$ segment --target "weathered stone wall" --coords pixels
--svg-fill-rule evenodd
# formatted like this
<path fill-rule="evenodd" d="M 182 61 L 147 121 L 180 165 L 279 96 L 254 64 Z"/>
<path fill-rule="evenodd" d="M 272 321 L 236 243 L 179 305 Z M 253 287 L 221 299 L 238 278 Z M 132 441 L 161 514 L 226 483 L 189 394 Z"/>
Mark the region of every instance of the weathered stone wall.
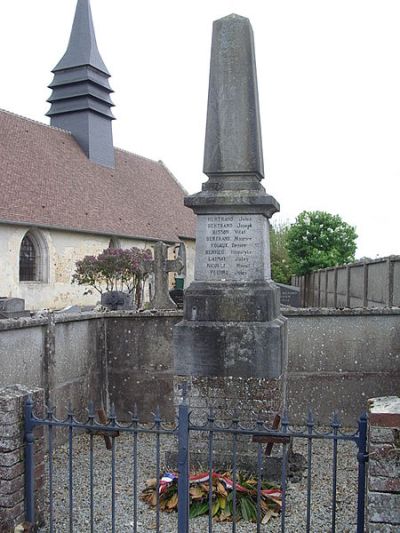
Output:
<path fill-rule="evenodd" d="M 174 326 L 181 318 L 181 312 L 172 311 L 155 314 L 124 314 L 112 313 L 106 320 L 106 339 L 107 385 L 110 401 L 115 403 L 117 412 L 125 416 L 129 411 L 133 412 L 135 403 L 141 418 L 148 419 L 158 404 L 162 416 L 170 420 L 174 419 L 172 332 Z"/>
<path fill-rule="evenodd" d="M 83 411 L 91 398 L 98 399 L 102 397 L 98 384 L 103 382 L 102 375 L 103 366 L 98 359 L 104 351 L 104 322 L 102 316 L 94 313 L 84 313 L 77 315 L 58 315 L 50 314 L 44 318 L 32 319 L 28 318 L 0 320 L 0 366 L 2 370 L 0 377 L 0 386 L 5 387 L 18 383 L 31 387 L 43 387 L 46 392 L 46 402 L 59 407 L 57 413 L 62 416 L 69 401 L 78 413 Z"/>
<path fill-rule="evenodd" d="M 349 310 L 319 309 L 307 310 L 288 310 L 284 313 L 288 318 L 289 366 L 288 389 L 289 411 L 294 421 L 298 423 L 302 420 L 309 406 L 313 408 L 316 419 L 324 423 L 328 422 L 335 409 L 345 424 L 354 424 L 355 419 L 365 410 L 366 399 L 370 397 L 396 394 L 400 380 L 400 309 L 394 309 Z"/>
<path fill-rule="evenodd" d="M 42 250 L 43 260 L 43 281 L 27 282 L 19 282 L 19 254 L 21 242 L 25 234 L 31 229 L 29 226 L 0 224 L 0 266 L 2 274 L 0 278 L 0 296 L 21 298 L 25 299 L 25 307 L 30 310 L 47 309 L 60 309 L 70 305 L 79 305 L 84 306 L 95 305 L 100 299 L 100 295 L 95 291 L 90 295 L 84 295 L 85 287 L 71 284 L 72 273 L 75 269 L 75 262 L 87 255 L 97 255 L 109 246 L 111 236 L 105 236 L 74 232 L 41 229 L 36 231 L 40 233 L 44 245 Z M 193 249 L 194 241 L 185 240 L 188 264 L 186 286 L 192 281 L 194 264 Z M 142 248 L 152 246 L 148 241 L 122 238 L 117 240 L 120 246 L 124 248 L 137 247 Z"/>
<path fill-rule="evenodd" d="M 394 533 L 400 531 L 400 397 L 385 397 L 370 399 L 369 418 L 369 463 L 368 467 L 367 526 L 370 533 L 386 532 L 384 533 Z"/>
<path fill-rule="evenodd" d="M 328 307 L 343 308 L 400 306 L 400 256 L 391 256 L 372 260 L 368 260 L 315 271 L 304 276 L 293 276 L 292 283 L 300 288 L 301 302 L 302 307 Z"/>
<path fill-rule="evenodd" d="M 34 404 L 34 411 L 37 416 L 44 416 L 44 390 L 36 388 L 29 388 L 16 385 L 14 386 L 0 389 L 0 532 L 8 533 L 14 531 L 14 527 L 24 522 L 24 405 L 30 393 Z M 44 461 L 44 452 L 43 427 L 34 429 L 35 443 L 35 507 L 36 525 L 41 524 L 45 507 L 44 492 L 44 478 L 45 474 Z"/>
<path fill-rule="evenodd" d="M 182 313 L 177 311 L 153 314 L 122 312 L 56 316 L 53 323 L 47 319 L 0 320 L 0 386 L 12 385 L 17 382 L 32 386 L 41 386 L 46 389 L 48 398 L 62 409 L 70 398 L 77 410 L 82 412 L 90 398 L 107 406 L 108 399 L 116 403 L 117 411 L 126 415 L 137 404 L 142 415 L 149 415 L 159 403 L 163 416 L 170 418 L 174 412 L 174 375 L 172 355 L 172 327 L 182 318 Z M 315 411 L 316 420 L 327 423 L 333 411 L 337 409 L 344 423 L 354 425 L 356 419 L 365 408 L 366 398 L 397 394 L 400 375 L 400 308 L 367 310 L 285 310 L 284 314 L 288 319 L 288 397 L 289 411 L 293 422 L 301 422 L 310 404 Z"/>

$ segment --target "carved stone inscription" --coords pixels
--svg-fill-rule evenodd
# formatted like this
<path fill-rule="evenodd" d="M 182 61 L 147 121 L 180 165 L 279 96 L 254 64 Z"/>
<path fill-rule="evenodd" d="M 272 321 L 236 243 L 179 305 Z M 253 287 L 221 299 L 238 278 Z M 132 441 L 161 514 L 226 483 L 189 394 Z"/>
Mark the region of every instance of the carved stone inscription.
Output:
<path fill-rule="evenodd" d="M 268 223 L 265 217 L 261 215 L 226 215 L 198 215 L 198 224 L 196 250 L 196 266 L 195 279 L 199 281 L 249 281 L 262 280 L 268 277 L 269 268 L 268 264 L 267 241 Z"/>

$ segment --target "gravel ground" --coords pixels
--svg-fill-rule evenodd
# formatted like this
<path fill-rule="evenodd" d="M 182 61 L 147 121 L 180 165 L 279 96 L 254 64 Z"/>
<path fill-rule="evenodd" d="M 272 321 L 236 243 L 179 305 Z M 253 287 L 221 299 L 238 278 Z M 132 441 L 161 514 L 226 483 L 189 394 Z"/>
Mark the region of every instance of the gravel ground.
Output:
<path fill-rule="evenodd" d="M 331 487 L 332 443 L 315 439 L 313 444 L 312 495 L 312 515 L 311 532 L 331 532 Z M 356 510 L 357 476 L 356 445 L 350 442 L 339 443 L 337 503 L 337 519 L 336 532 L 355 532 Z M 122 433 L 116 440 L 116 492 L 117 532 L 133 531 L 132 446 L 132 437 Z M 80 533 L 90 531 L 88 467 L 89 461 L 89 439 L 87 435 L 80 435 L 74 439 L 73 461 L 74 465 L 73 479 L 74 501 L 73 531 Z M 111 452 L 106 450 L 103 437 L 94 437 L 95 445 L 95 470 L 94 474 L 95 492 L 95 533 L 111 533 Z M 59 533 L 69 531 L 68 493 L 67 489 L 68 473 L 68 450 L 66 446 L 60 446 L 54 454 L 54 484 L 53 488 L 55 523 L 54 532 Z M 307 478 L 305 471 L 300 482 L 288 483 L 286 521 L 286 531 L 292 533 L 305 531 Z M 139 439 L 138 468 L 138 494 L 144 488 L 146 479 L 155 477 L 155 436 L 142 434 Z M 156 531 L 156 512 L 139 499 L 138 506 L 138 532 Z M 175 533 L 177 529 L 177 513 L 160 513 L 160 533 Z M 208 517 L 201 517 L 191 520 L 190 533 L 208 533 Z M 280 532 L 280 518 L 274 518 L 266 525 L 261 527 L 261 531 Z M 256 524 L 240 521 L 236 528 L 238 533 L 256 532 Z M 295 452 L 307 455 L 306 444 L 303 439 L 296 439 L 293 447 Z M 223 533 L 232 531 L 232 524 L 228 523 L 213 525 L 213 532 Z M 161 436 L 161 459 L 163 459 L 169 437 Z M 50 530 L 47 525 L 41 532 Z"/>

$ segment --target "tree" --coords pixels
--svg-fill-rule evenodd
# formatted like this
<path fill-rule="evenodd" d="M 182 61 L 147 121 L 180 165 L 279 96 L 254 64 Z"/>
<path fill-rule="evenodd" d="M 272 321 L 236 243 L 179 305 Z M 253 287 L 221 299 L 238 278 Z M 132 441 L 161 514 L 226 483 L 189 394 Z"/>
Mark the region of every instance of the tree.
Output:
<path fill-rule="evenodd" d="M 287 235 L 288 253 L 295 274 L 302 275 L 317 269 L 343 264 L 354 261 L 357 235 L 354 228 L 342 220 L 340 216 L 321 211 L 304 211 L 298 215 L 295 222 L 290 228 Z"/>
<path fill-rule="evenodd" d="M 290 226 L 288 223 L 278 222 L 271 225 L 270 234 L 271 271 L 271 277 L 276 283 L 290 284 L 293 273 L 293 269 L 290 263 L 287 245 L 287 239 Z"/>
<path fill-rule="evenodd" d="M 124 291 L 130 293 L 134 293 L 137 302 L 141 284 L 146 279 L 148 270 L 146 267 L 146 263 L 152 260 L 152 254 L 150 250 L 141 250 L 133 246 L 131 249 L 111 248 L 105 249 L 102 253 L 97 256 L 85 256 L 83 259 L 76 262 L 76 270 L 72 277 L 72 283 L 92 287 L 101 294 L 105 291 Z M 84 294 L 92 293 L 90 289 L 87 289 Z"/>

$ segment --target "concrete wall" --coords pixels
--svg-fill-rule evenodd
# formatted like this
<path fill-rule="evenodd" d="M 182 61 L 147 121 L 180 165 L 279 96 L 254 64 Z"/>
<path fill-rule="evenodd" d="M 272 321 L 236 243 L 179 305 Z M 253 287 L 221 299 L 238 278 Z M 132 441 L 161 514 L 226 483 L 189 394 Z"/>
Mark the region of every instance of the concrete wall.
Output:
<path fill-rule="evenodd" d="M 52 314 L 45 318 L 37 319 L 0 320 L 0 366 L 2 370 L 0 377 L 0 387 L 7 387 L 17 383 L 29 387 L 43 387 L 46 391 L 46 400 L 48 404 L 57 405 L 57 415 L 62 416 L 70 399 L 74 408 L 80 413 L 84 411 L 90 398 L 101 400 L 99 373 L 100 363 L 98 359 L 104 350 L 101 333 L 102 317 L 93 313 L 84 313 L 80 315 L 57 317 Z"/>
<path fill-rule="evenodd" d="M 400 256 L 392 256 L 383 258 L 354 263 L 316 271 L 304 276 L 295 276 L 291 282 L 301 288 L 301 306 L 306 307 L 328 307 L 343 308 L 400 306 Z"/>
<path fill-rule="evenodd" d="M 173 394 L 172 328 L 182 317 L 181 312 L 146 313 L 112 312 L 108 313 L 86 313 L 70 316 L 59 316 L 52 320 L 20 319 L 0 322 L 0 386 L 8 386 L 17 382 L 24 385 L 44 387 L 50 400 L 63 408 L 70 398 L 78 410 L 82 411 L 90 399 L 106 404 L 108 400 L 116 403 L 117 412 L 125 415 L 137 405 L 142 415 L 148 415 L 159 403 L 163 415 L 170 419 L 173 413 Z M 366 398 L 397 394 L 400 378 L 400 308 L 367 310 L 284 310 L 288 320 L 289 362 L 288 397 L 292 422 L 301 422 L 309 406 L 313 407 L 317 421 L 327 423 L 333 411 L 338 410 L 344 422 L 352 425 L 365 407 Z"/>
<path fill-rule="evenodd" d="M 396 394 L 400 380 L 400 309 L 352 310 L 305 310 L 289 310 L 284 313 L 288 318 L 289 362 L 288 393 L 290 414 L 296 421 L 300 421 L 310 405 L 313 409 L 316 419 L 326 423 L 335 409 L 346 423 L 350 423 L 364 411 L 368 397 Z"/>

